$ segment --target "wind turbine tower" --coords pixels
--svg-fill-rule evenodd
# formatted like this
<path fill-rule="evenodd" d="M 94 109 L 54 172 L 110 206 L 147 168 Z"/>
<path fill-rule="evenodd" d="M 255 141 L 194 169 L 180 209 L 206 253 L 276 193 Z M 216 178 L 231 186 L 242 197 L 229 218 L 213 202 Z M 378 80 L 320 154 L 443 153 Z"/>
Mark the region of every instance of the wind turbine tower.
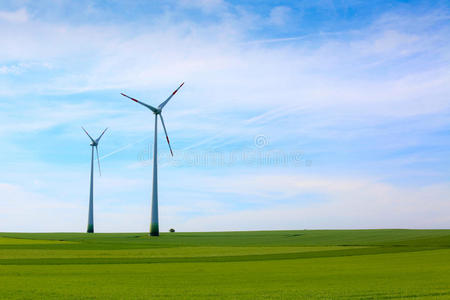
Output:
<path fill-rule="evenodd" d="M 82 128 L 84 131 L 88 136 L 90 138 L 91 142 L 90 146 L 92 147 L 91 158 L 91 162 L 90 183 L 90 190 L 89 207 L 88 220 L 87 233 L 94 233 L 93 207 L 93 179 L 94 151 L 94 146 L 96 151 L 99 171 L 99 175 L 101 176 L 100 164 L 99 160 L 98 149 L 98 144 L 103 135 L 106 131 L 109 128 L 106 128 L 98 138 L 94 140 L 82 126 Z"/>
<path fill-rule="evenodd" d="M 136 99 L 128 96 L 122 93 L 120 94 L 146 107 L 153 112 L 155 116 L 154 127 L 154 140 L 153 163 L 153 183 L 152 194 L 151 213 L 150 236 L 159 236 L 159 230 L 158 207 L 158 195 L 157 172 L 157 124 L 158 116 L 160 117 L 161 121 L 169 148 L 171 154 L 173 157 L 173 154 L 167 132 L 163 119 L 162 115 L 162 111 L 164 107 L 177 92 L 184 84 L 184 81 L 171 95 L 156 108 L 143 102 Z"/>

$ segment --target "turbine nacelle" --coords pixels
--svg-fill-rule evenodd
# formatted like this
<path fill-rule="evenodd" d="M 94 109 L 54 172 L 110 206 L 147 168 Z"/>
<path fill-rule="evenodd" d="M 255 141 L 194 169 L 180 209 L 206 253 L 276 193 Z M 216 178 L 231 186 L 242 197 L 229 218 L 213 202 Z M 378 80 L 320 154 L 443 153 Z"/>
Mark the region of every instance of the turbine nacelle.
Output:
<path fill-rule="evenodd" d="M 94 140 L 89 134 L 83 127 L 81 127 L 86 134 L 90 139 L 91 141 L 90 146 L 95 147 L 96 150 L 98 165 L 100 177 L 101 175 L 100 164 L 99 160 L 98 149 L 98 144 L 100 140 L 108 128 L 105 129 L 98 138 Z"/>

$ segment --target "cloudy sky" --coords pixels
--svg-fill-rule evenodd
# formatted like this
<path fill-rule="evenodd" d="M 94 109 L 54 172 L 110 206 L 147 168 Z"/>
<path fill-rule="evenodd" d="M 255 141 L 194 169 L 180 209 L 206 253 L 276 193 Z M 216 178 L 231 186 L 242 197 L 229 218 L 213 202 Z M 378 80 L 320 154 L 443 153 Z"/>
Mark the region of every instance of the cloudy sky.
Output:
<path fill-rule="evenodd" d="M 143 232 L 149 229 L 152 162 L 153 115 L 143 107 L 121 96 L 121 91 L 156 106 L 182 82 L 187 82 L 166 107 L 164 116 L 174 152 L 172 157 L 159 130 L 160 229 L 183 231 L 340 228 L 449 228 L 450 220 L 450 8 L 448 1 L 227 1 L 216 0 L 130 1 L 52 1 L 2 0 L 0 6 L 0 231 L 86 231 L 88 209 L 90 154 L 89 140 L 79 126 L 83 126 L 94 136 L 109 127 L 99 146 L 103 176 L 95 176 L 95 228 L 97 232 L 126 231 Z"/>

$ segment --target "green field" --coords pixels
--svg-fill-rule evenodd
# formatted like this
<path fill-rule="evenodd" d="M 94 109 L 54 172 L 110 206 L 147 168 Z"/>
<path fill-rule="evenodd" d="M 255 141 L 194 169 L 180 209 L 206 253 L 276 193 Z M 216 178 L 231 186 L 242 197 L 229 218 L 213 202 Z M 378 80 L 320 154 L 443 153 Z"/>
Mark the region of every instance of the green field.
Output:
<path fill-rule="evenodd" d="M 292 231 L 198 233 L 167 233 L 155 238 L 140 233 L 114 234 L 50 233 L 0 233 L 0 299 L 11 298 L 70 299 L 192 299 L 198 298 L 221 299 L 444 299 L 450 299 L 450 230 L 302 230 Z"/>

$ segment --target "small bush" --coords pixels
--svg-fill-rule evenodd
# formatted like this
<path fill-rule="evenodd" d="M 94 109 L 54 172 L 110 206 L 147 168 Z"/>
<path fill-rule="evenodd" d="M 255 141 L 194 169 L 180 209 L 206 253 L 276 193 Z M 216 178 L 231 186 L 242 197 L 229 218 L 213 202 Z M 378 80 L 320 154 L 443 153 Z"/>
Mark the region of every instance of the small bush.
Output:
<path fill-rule="evenodd" d="M 172 233 L 175 232 L 175 229 L 171 228 L 169 231 Z"/>

